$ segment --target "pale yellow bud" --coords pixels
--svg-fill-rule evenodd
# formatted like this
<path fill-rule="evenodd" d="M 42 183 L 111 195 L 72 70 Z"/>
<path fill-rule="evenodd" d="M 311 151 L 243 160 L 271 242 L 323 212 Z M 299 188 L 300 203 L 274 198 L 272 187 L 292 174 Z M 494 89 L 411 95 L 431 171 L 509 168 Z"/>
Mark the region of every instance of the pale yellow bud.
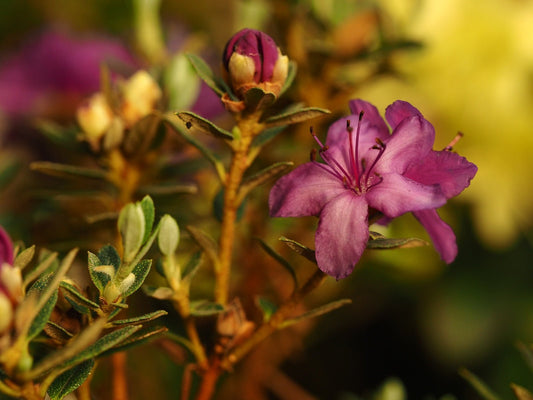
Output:
<path fill-rule="evenodd" d="M 12 304 L 8 298 L 0 290 L 0 335 L 8 329 L 12 322 L 13 314 Z"/>
<path fill-rule="evenodd" d="M 125 82 L 122 88 L 122 116 L 127 126 L 130 127 L 140 119 L 149 114 L 154 108 L 157 102 L 162 96 L 162 92 L 158 85 L 148 72 L 142 70 L 135 73 L 129 80 Z"/>
<path fill-rule="evenodd" d="M 98 143 L 101 137 L 105 134 L 111 123 L 113 118 L 113 113 L 103 94 L 101 93 L 96 93 L 90 98 L 80 107 L 78 109 L 76 114 L 77 120 L 85 135 L 85 139 L 90 143 L 93 149 L 98 149 L 99 147 Z"/>
<path fill-rule="evenodd" d="M 10 265 L 6 263 L 4 263 L 1 268 L 0 273 L 0 278 L 1 286 L 3 286 L 12 300 L 16 302 L 21 301 L 23 297 L 22 278 L 21 272 L 19 268 Z"/>

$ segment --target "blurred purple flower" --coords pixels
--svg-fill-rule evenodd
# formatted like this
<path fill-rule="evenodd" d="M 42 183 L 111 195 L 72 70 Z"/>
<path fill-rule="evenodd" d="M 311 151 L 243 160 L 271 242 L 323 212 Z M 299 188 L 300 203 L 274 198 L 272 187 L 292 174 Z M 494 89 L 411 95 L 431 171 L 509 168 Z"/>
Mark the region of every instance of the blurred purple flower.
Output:
<path fill-rule="evenodd" d="M 349 275 L 365 250 L 369 235 L 369 219 L 381 214 L 388 218 L 393 218 L 412 211 L 429 233 L 444 261 L 452 262 L 457 252 L 453 230 L 438 217 L 436 209 L 467 187 L 477 171 L 477 167 L 462 157 L 448 151 L 433 151 L 434 128 L 416 109 L 406 102 L 397 101 L 386 109 L 386 119 L 392 129 L 392 134 L 374 106 L 361 100 L 352 100 L 349 105 L 354 115 L 335 122 L 329 129 L 325 146 L 314 136 L 320 146 L 320 154 L 325 163 L 320 163 L 314 160 L 299 167 L 279 180 L 271 190 L 269 202 L 271 216 L 286 217 L 313 215 L 320 217 L 315 239 L 317 264 L 321 270 L 339 279 Z"/>
<path fill-rule="evenodd" d="M 13 264 L 13 246 L 10 238 L 6 231 L 0 226 L 0 271 L 4 263 L 6 263 L 10 265 Z"/>
<path fill-rule="evenodd" d="M 25 45 L 16 53 L 3 60 L 0 64 L 0 110 L 12 116 L 36 113 L 40 113 L 41 109 L 46 101 L 59 95 L 70 98 L 79 99 L 99 89 L 100 81 L 100 65 L 105 62 L 116 62 L 129 66 L 133 66 L 137 64 L 133 57 L 119 41 L 99 36 L 81 39 L 69 37 L 63 34 L 55 32 L 46 32 L 33 41 Z"/>

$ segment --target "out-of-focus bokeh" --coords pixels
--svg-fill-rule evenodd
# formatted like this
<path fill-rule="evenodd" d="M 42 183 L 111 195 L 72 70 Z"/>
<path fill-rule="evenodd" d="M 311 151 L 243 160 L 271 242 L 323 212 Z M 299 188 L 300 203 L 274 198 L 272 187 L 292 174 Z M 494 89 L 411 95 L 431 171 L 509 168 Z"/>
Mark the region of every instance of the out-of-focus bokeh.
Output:
<path fill-rule="evenodd" d="M 26 180 L 36 179 L 26 166 L 34 159 L 69 160 L 69 155 L 55 154 L 53 148 L 35 129 L 36 121 L 45 118 L 64 125 L 75 125 L 75 108 L 99 87 L 99 63 L 111 60 L 114 70 L 129 75 L 139 68 L 153 68 L 161 54 L 156 45 L 161 32 L 169 54 L 180 49 L 201 53 L 216 68 L 226 39 L 242 27 L 262 29 L 277 40 L 285 53 L 299 64 L 297 80 L 289 95 L 291 99 L 332 110 L 335 117 L 348 112 L 347 100 L 357 96 L 374 103 L 382 111 L 397 98 L 413 103 L 436 128 L 438 149 L 444 148 L 459 131 L 465 135 L 453 148 L 480 168 L 469 188 L 439 212 L 457 233 L 459 256 L 453 264 L 445 266 L 431 246 L 367 254 L 355 274 L 341 282 L 331 281 L 311 300 L 317 302 L 341 296 L 353 299 L 353 304 L 317 320 L 314 325 L 294 332 L 295 340 L 280 336 L 276 353 L 256 352 L 224 384 L 220 397 L 226 399 L 394 399 L 479 398 L 457 371 L 462 366 L 474 372 L 505 399 L 513 399 L 509 386 L 512 381 L 533 391 L 533 374 L 515 346 L 516 342 L 533 343 L 533 107 L 533 2 L 522 0 L 289 0 L 161 0 L 162 32 L 141 31 L 142 22 L 135 21 L 134 6 L 144 0 L 84 1 L 58 0 L 2 0 L 0 8 L 0 169 L 8 172 L 0 182 L 0 221 L 19 239 L 45 242 L 35 229 L 43 215 L 26 213 L 37 201 L 24 191 L 24 202 L 18 198 Z M 151 346 L 133 350 L 129 366 L 133 398 L 176 398 L 181 370 Z M 308 123 L 275 139 L 262 155 L 271 161 L 291 159 L 298 164 L 306 160 L 313 145 Z M 314 220 L 272 220 L 264 239 L 274 243 L 278 235 L 286 235 L 313 246 Z M 405 215 L 386 229 L 389 235 L 428 237 L 413 218 Z M 196 104 L 188 98 L 186 102 L 209 115 L 213 98 L 205 97 L 205 88 L 192 85 L 189 91 L 200 98 Z M 106 399 L 106 363 L 94 379 L 97 398 Z M 267 219 L 266 190 L 256 192 L 254 206 Z M 264 356 L 280 369 L 257 372 Z M 244 385 L 237 377 L 247 374 L 257 377 Z M 220 123 L 228 122 L 214 105 Z M 215 190 L 207 186 L 200 193 L 211 195 Z M 316 124 L 323 138 L 327 126 Z M 249 257 L 265 256 L 256 250 Z M 278 279 L 270 271 L 262 276 Z M 278 251 L 291 257 L 281 246 Z"/>

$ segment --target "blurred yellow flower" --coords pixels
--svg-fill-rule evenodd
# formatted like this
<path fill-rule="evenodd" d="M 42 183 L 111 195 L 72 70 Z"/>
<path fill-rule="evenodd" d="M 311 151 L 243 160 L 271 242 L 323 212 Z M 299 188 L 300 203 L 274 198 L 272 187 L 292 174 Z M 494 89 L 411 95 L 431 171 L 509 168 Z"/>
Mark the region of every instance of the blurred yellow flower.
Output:
<path fill-rule="evenodd" d="M 456 147 L 480 167 L 476 180 L 460 197 L 471 204 L 476 226 L 481 237 L 492 247 L 503 247 L 511 244 L 520 232 L 532 227 L 533 216 L 533 107 L 533 2 L 520 1 L 476 0 L 448 0 L 404 1 L 401 8 L 396 1 L 381 0 L 382 6 L 396 23 L 393 27 L 402 35 L 423 42 L 424 48 L 417 52 L 404 52 L 395 59 L 396 65 L 406 79 L 384 78 L 358 90 L 357 95 L 383 107 L 396 98 L 406 100 L 417 106 L 435 124 L 438 140 L 444 147 L 459 129 L 466 136 Z"/>

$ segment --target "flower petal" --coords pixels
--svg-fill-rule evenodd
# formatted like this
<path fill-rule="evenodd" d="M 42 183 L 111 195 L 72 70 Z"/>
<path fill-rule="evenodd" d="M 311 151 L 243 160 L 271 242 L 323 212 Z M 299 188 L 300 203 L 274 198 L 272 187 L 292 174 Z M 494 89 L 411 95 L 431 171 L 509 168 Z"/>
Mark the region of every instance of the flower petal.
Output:
<path fill-rule="evenodd" d="M 373 187 L 365 194 L 370 207 L 374 208 L 380 211 L 388 217 L 393 218 L 397 217 L 407 212 L 437 208 L 445 204 L 446 198 L 442 193 L 438 185 L 425 185 L 414 181 L 401 175 L 392 173 L 393 174 L 385 174 L 380 177 L 382 181 Z"/>
<path fill-rule="evenodd" d="M 471 180 L 475 175 L 477 171 L 477 167 L 472 163 L 468 162 L 465 158 L 449 151 L 430 151 L 427 156 L 416 163 L 409 166 L 404 176 L 421 183 L 428 185 L 438 184 L 446 197 L 449 198 L 456 196 L 469 186 Z"/>
<path fill-rule="evenodd" d="M 447 263 L 451 263 L 455 258 L 458 252 L 457 247 L 455 234 L 449 225 L 444 222 L 439 216 L 436 210 L 433 209 L 429 210 L 424 210 L 413 212 L 413 214 L 424 227 L 430 236 L 433 242 L 435 248 L 439 253 L 442 259 Z"/>
<path fill-rule="evenodd" d="M 390 135 L 389 129 L 387 125 L 379 113 L 378 109 L 372 104 L 360 99 L 354 99 L 349 102 L 350 109 L 352 113 L 358 118 L 360 113 L 363 112 L 363 120 L 369 122 L 370 126 L 375 129 L 381 140 L 383 140 Z"/>
<path fill-rule="evenodd" d="M 3 263 L 12 264 L 14 260 L 13 261 L 14 256 L 13 251 L 13 246 L 10 238 L 6 231 L 0 226 L 0 270 Z"/>
<path fill-rule="evenodd" d="M 435 132 L 433 127 L 428 121 L 423 118 L 418 116 L 414 116 L 403 120 L 396 128 L 389 140 L 385 142 L 386 148 L 376 168 L 377 173 L 395 172 L 400 173 L 404 173 L 408 165 L 422 158 L 426 157 L 431 150 L 434 142 Z"/>
<path fill-rule="evenodd" d="M 423 117 L 420 111 L 407 102 L 398 100 L 393 103 L 387 107 L 385 114 L 387 121 L 393 130 L 405 119 L 415 116 Z"/>
<path fill-rule="evenodd" d="M 341 179 L 333 175 L 333 172 L 329 166 L 315 162 L 309 162 L 298 167 L 288 174 L 279 179 L 270 191 L 269 201 L 270 215 L 276 217 L 293 217 L 314 215 L 318 216 L 325 204 L 330 200 L 346 190 L 343 185 Z"/>
<path fill-rule="evenodd" d="M 347 191 L 326 204 L 321 213 L 315 240 L 317 265 L 321 270 L 337 279 L 344 278 L 350 274 L 364 251 L 368 240 L 368 204 L 363 196 L 358 196 L 353 192 Z"/>

